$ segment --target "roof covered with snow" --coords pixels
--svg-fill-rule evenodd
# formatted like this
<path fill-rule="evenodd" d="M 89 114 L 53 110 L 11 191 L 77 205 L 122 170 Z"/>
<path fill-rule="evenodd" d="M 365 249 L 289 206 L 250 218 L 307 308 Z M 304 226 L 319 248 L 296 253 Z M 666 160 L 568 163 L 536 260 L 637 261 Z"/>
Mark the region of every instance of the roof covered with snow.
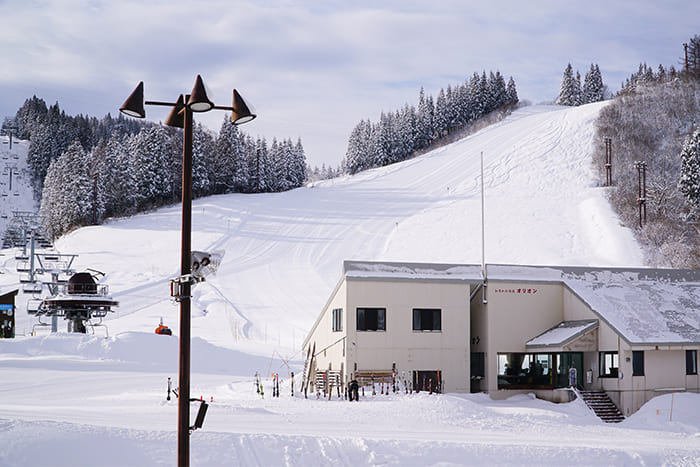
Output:
<path fill-rule="evenodd" d="M 394 280 L 447 281 L 453 281 L 471 283 L 478 283 L 483 279 L 481 266 L 473 265 L 415 263 L 379 262 L 357 261 L 344 261 L 344 277 L 350 278 Z"/>
<path fill-rule="evenodd" d="M 598 320 L 578 320 L 574 321 L 564 321 L 527 342 L 525 347 L 561 347 L 571 342 L 587 332 L 592 330 L 598 326 Z"/>
<path fill-rule="evenodd" d="M 700 344 L 700 271 L 640 268 L 632 269 L 613 268 L 494 265 L 489 264 L 486 269 L 488 281 L 549 282 L 562 283 L 587 304 L 600 319 L 608 324 L 625 340 L 631 345 Z M 454 281 L 472 283 L 481 282 L 481 265 L 381 262 L 358 261 L 344 261 L 344 274 L 345 278 L 384 280 Z M 560 328 L 555 328 L 530 341 L 527 345 L 561 345 L 571 338 L 578 336 L 582 330 L 570 324 Z"/>
<path fill-rule="evenodd" d="M 550 267 L 528 266 L 487 265 L 487 276 L 489 280 L 547 282 L 561 281 L 574 293 L 590 306 L 593 311 L 631 345 L 700 344 L 700 270 L 683 270 L 640 268 Z"/>
<path fill-rule="evenodd" d="M 596 279 L 565 279 L 567 286 L 580 297 L 630 344 L 677 344 L 700 343 L 700 282 L 667 281 L 608 276 L 604 280 Z"/>

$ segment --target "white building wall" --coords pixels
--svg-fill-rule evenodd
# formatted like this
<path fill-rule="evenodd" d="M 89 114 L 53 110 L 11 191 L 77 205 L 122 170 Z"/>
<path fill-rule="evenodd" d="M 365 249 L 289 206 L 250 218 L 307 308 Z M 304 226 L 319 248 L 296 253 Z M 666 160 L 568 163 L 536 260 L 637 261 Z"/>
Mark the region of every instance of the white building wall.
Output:
<path fill-rule="evenodd" d="M 498 353 L 526 352 L 525 342 L 563 321 L 563 294 L 561 284 L 525 283 L 489 281 L 487 289 L 487 315 L 488 325 L 486 367 L 487 383 L 481 387 L 488 390 L 492 397 L 498 397 Z"/>
<path fill-rule="evenodd" d="M 316 353 L 311 371 L 312 378 L 315 370 L 340 370 L 345 361 L 347 341 L 346 337 L 347 325 L 346 295 L 347 291 L 346 281 L 342 281 L 326 305 L 305 343 L 303 351 L 304 359 L 309 350 L 315 348 Z M 333 311 L 336 307 L 343 309 L 343 330 L 339 332 L 333 332 Z"/>
<path fill-rule="evenodd" d="M 399 375 L 411 375 L 414 370 L 430 371 L 440 370 L 445 385 L 444 390 L 451 392 L 469 392 L 469 284 L 463 283 L 404 281 L 384 281 L 349 279 L 347 283 L 348 304 L 348 323 L 347 366 L 353 370 L 356 362 L 358 370 L 391 370 L 395 362 Z M 358 307 L 386 308 L 386 331 L 357 331 L 356 312 Z M 412 331 L 413 308 L 437 308 L 441 310 L 441 332 Z"/>

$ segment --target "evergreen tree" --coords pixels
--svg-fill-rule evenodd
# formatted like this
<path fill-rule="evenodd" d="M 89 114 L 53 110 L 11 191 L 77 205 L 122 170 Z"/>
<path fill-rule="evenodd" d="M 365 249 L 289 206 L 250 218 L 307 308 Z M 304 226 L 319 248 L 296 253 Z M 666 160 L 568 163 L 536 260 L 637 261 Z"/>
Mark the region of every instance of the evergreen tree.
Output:
<path fill-rule="evenodd" d="M 249 169 L 246 157 L 243 138 L 239 131 L 237 126 L 230 122 L 230 117 L 228 114 L 223 121 L 216 143 L 215 150 L 216 155 L 211 162 L 214 175 L 214 192 L 219 193 L 242 192 L 247 191 L 249 186 Z"/>
<path fill-rule="evenodd" d="M 580 94 L 577 87 L 571 64 L 569 63 L 566 68 L 563 75 L 559 95 L 556 101 L 556 103 L 560 105 L 573 106 L 577 105 L 577 98 Z"/>
<path fill-rule="evenodd" d="M 91 201 L 94 185 L 88 175 L 87 167 L 90 165 L 87 156 L 80 143 L 76 140 L 62 155 L 50 164 L 45 181 L 46 189 L 42 198 L 40 213 L 44 219 L 46 229 L 50 236 L 54 238 L 67 232 L 75 226 L 86 225 L 91 222 L 93 209 Z"/>
<path fill-rule="evenodd" d="M 582 104 L 598 102 L 603 100 L 604 86 L 598 65 L 591 64 L 591 66 L 584 78 L 584 82 L 582 92 Z"/>
<path fill-rule="evenodd" d="M 131 169 L 134 175 L 134 198 L 137 209 L 142 210 L 149 209 L 163 204 L 173 197 L 173 186 L 172 173 L 170 169 L 173 154 L 168 136 L 163 127 L 158 126 L 150 128 L 145 128 L 136 135 L 130 138 L 126 147 L 131 157 Z"/>
<path fill-rule="evenodd" d="M 441 88 L 435 102 L 435 109 L 434 126 L 436 134 L 440 136 L 447 134 L 449 126 L 449 114 L 446 96 L 444 89 Z"/>
<path fill-rule="evenodd" d="M 214 139 L 208 131 L 202 127 L 201 123 L 197 123 L 193 128 L 192 155 L 193 159 L 192 164 L 192 185 L 193 197 L 201 197 L 212 193 L 214 173 L 212 172 L 214 155 Z"/>
<path fill-rule="evenodd" d="M 681 171 L 679 183 L 679 190 L 694 207 L 700 207 L 700 126 L 684 142 L 680 156 L 681 158 Z"/>
<path fill-rule="evenodd" d="M 688 60 L 688 73 L 693 77 L 700 80 L 700 35 L 696 35 L 688 41 L 688 46 L 687 50 Z"/>
<path fill-rule="evenodd" d="M 516 88 L 515 81 L 511 75 L 507 84 L 506 97 L 507 101 L 507 105 L 514 105 L 518 103 L 519 99 Z"/>
<path fill-rule="evenodd" d="M 104 191 L 105 216 L 121 216 L 135 213 L 135 205 L 134 190 L 135 182 L 130 157 L 119 134 L 115 131 L 107 143 L 102 165 L 103 169 L 101 176 L 103 183 L 101 184 Z"/>
<path fill-rule="evenodd" d="M 433 139 L 434 127 L 433 123 L 434 115 L 434 109 L 432 99 L 431 97 L 426 97 L 423 89 L 421 86 L 419 97 L 418 112 L 416 125 L 415 148 L 417 149 L 421 149 L 428 146 Z"/>

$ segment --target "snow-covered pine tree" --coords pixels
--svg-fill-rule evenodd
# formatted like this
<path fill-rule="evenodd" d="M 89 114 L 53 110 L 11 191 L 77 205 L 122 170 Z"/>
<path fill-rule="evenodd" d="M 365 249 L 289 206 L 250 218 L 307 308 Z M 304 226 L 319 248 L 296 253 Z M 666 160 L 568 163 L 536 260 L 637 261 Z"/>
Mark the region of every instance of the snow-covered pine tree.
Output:
<path fill-rule="evenodd" d="M 397 113 L 397 125 L 398 138 L 402 145 L 402 159 L 406 159 L 417 149 L 418 129 L 418 116 L 414 107 L 406 104 L 402 110 Z"/>
<path fill-rule="evenodd" d="M 417 119 L 416 138 L 415 145 L 416 149 L 421 149 L 428 146 L 433 139 L 434 127 L 433 123 L 434 113 L 434 108 L 432 98 L 429 96 L 425 96 L 423 87 L 421 87 L 419 95 L 418 112 Z"/>
<path fill-rule="evenodd" d="M 456 87 L 454 88 L 450 85 L 448 85 L 445 92 L 446 108 L 446 112 L 447 132 L 449 132 L 459 125 L 459 107 L 458 92 Z"/>
<path fill-rule="evenodd" d="M 602 78 L 597 64 L 591 64 L 589 71 L 585 74 L 582 92 L 582 104 L 584 104 L 602 101 L 604 92 Z"/>
<path fill-rule="evenodd" d="M 127 152 L 121 136 L 115 131 L 108 141 L 104 155 L 102 178 L 105 202 L 105 216 L 120 216 L 133 214 L 135 211 L 135 203 L 133 187 L 135 183 L 133 178 L 134 174 L 131 169 L 130 156 Z"/>
<path fill-rule="evenodd" d="M 560 105 L 573 106 L 577 105 L 577 96 L 580 94 L 577 88 L 572 66 L 571 66 L 570 62 L 565 69 L 562 79 L 559 96 L 555 102 Z"/>
<path fill-rule="evenodd" d="M 127 150 L 131 157 L 130 166 L 133 174 L 134 186 L 134 198 L 137 209 L 141 210 L 160 205 L 172 197 L 173 191 L 172 173 L 170 169 L 172 156 L 172 150 L 168 136 L 164 128 L 160 126 L 155 126 L 151 128 L 144 128 L 136 135 L 130 138 L 127 144 Z"/>
<path fill-rule="evenodd" d="M 474 120 L 479 118 L 484 115 L 486 111 L 485 106 L 486 101 L 487 83 L 485 72 L 480 77 L 478 73 L 475 72 L 471 78 L 469 84 L 470 101 L 472 104 L 472 114 L 470 120 Z"/>
<path fill-rule="evenodd" d="M 245 154 L 244 139 L 239 131 L 237 126 L 230 122 L 230 115 L 226 115 L 223 121 L 217 138 L 215 144 L 215 156 L 211 162 L 214 175 L 213 179 L 214 187 L 214 192 L 219 193 L 242 192 L 248 191 L 250 174 L 247 159 Z"/>
<path fill-rule="evenodd" d="M 515 82 L 512 76 L 508 80 L 506 91 L 507 105 L 515 105 L 520 101 L 518 96 Z"/>
<path fill-rule="evenodd" d="M 487 112 L 490 112 L 502 106 L 506 100 L 506 85 L 503 77 L 498 70 L 496 73 L 491 72 L 489 76 L 487 95 Z"/>
<path fill-rule="evenodd" d="M 80 143 L 76 140 L 61 156 L 51 163 L 47 172 L 44 195 L 41 202 L 40 213 L 43 217 L 47 233 L 54 239 L 77 226 L 89 224 L 92 217 L 91 195 L 93 191 L 93 184 L 88 176 L 86 168 L 88 164 L 87 156 Z"/>
<path fill-rule="evenodd" d="M 440 136 L 447 134 L 449 126 L 449 114 L 446 96 L 444 89 L 441 88 L 435 102 L 435 109 L 434 126 L 436 134 Z"/>
<path fill-rule="evenodd" d="M 90 195 L 91 215 L 90 224 L 94 225 L 98 225 L 102 222 L 106 207 L 106 183 L 107 167 L 105 167 L 105 162 L 107 150 L 107 142 L 102 140 L 87 154 L 85 170 L 87 171 L 87 175 L 92 184 Z"/>
<path fill-rule="evenodd" d="M 214 138 L 200 123 L 196 123 L 193 128 L 192 155 L 192 191 L 195 198 L 207 195 L 212 193 L 213 179 L 214 175 L 213 171 L 212 162 L 215 158 L 214 151 Z"/>
<path fill-rule="evenodd" d="M 692 206 L 696 208 L 700 207 L 700 126 L 684 142 L 680 156 L 681 158 L 681 167 L 679 185 L 679 190 Z"/>
<path fill-rule="evenodd" d="M 292 157 L 290 171 L 290 180 L 292 183 L 292 188 L 295 188 L 303 186 L 307 179 L 307 166 L 305 154 L 301 139 L 299 138 L 296 143 L 292 145 L 291 139 L 289 142 L 292 153 Z M 329 167 L 327 178 L 331 178 L 333 174 L 332 168 Z"/>
<path fill-rule="evenodd" d="M 575 96 L 574 103 L 573 105 L 577 106 L 582 104 L 582 94 L 581 77 L 579 72 L 577 69 L 574 81 L 574 86 Z"/>

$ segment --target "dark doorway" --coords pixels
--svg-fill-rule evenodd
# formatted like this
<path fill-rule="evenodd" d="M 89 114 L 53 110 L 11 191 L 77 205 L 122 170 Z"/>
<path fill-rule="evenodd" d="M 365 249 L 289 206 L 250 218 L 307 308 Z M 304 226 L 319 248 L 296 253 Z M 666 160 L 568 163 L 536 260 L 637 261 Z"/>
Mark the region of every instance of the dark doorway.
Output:
<path fill-rule="evenodd" d="M 417 371 L 417 370 L 413 372 L 413 387 L 416 392 L 425 391 L 436 393 L 442 393 L 442 373 L 438 370 Z"/>

